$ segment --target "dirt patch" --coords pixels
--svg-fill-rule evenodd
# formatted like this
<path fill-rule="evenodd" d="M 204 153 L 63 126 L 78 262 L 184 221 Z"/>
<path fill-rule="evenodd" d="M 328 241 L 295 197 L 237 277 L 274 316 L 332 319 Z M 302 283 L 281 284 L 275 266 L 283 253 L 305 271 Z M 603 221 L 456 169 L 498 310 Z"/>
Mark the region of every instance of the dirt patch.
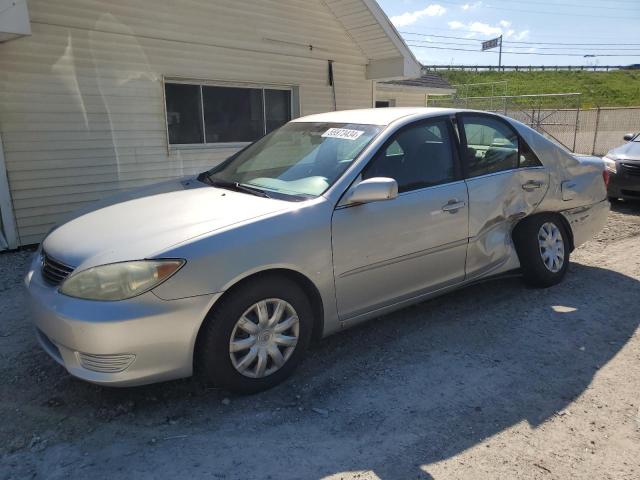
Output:
<path fill-rule="evenodd" d="M 279 387 L 259 395 L 239 397 L 186 380 L 130 389 L 106 389 L 73 379 L 36 346 L 20 282 L 30 253 L 0 254 L 0 453 L 0 478 L 162 478 L 171 476 L 237 479 L 364 478 L 595 478 L 636 479 L 640 477 L 640 314 L 640 205 L 620 204 L 612 214 L 606 227 L 595 239 L 575 251 L 568 276 L 560 286 L 545 290 L 532 290 L 513 279 L 483 283 L 386 316 L 318 343 L 293 378 Z"/>

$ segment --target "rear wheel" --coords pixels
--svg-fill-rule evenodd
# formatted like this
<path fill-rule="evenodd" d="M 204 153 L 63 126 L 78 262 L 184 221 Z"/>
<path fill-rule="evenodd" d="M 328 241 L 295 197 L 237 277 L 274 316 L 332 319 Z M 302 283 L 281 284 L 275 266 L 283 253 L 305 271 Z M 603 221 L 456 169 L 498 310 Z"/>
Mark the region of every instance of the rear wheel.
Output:
<path fill-rule="evenodd" d="M 525 282 L 532 286 L 544 288 L 557 284 L 563 279 L 568 268 L 570 254 L 569 236 L 563 223 L 557 216 L 549 214 L 541 214 L 526 219 L 515 228 L 513 236 L 519 258 Z"/>
<path fill-rule="evenodd" d="M 241 286 L 224 298 L 213 309 L 202 328 L 197 345 L 197 364 L 205 379 L 229 390 L 244 393 L 253 393 L 273 387 L 288 377 L 302 360 L 310 340 L 313 323 L 313 313 L 309 302 L 303 290 L 295 283 L 288 279 L 274 276 L 261 278 Z"/>

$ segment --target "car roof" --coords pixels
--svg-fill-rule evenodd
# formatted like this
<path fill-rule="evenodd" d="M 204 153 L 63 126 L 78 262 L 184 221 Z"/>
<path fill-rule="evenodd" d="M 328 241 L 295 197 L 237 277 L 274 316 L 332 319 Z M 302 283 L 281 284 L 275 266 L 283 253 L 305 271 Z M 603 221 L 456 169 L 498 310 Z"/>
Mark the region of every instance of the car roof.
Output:
<path fill-rule="evenodd" d="M 351 123 L 360 124 L 380 125 L 385 126 L 401 118 L 409 116 L 415 116 L 423 118 L 445 114 L 450 114 L 468 110 L 445 108 L 417 107 L 412 108 L 394 107 L 378 108 L 361 109 L 337 111 L 315 114 L 295 119 L 293 122 Z"/>

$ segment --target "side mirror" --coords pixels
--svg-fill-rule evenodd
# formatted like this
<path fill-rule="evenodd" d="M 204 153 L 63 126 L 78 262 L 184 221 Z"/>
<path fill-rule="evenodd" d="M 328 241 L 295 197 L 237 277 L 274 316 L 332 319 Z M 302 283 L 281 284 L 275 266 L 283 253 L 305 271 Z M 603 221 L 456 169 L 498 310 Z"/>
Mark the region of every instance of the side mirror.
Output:
<path fill-rule="evenodd" d="M 624 141 L 630 141 L 635 137 L 635 133 L 628 133 L 623 136 Z"/>
<path fill-rule="evenodd" d="M 376 177 L 364 180 L 354 187 L 346 200 L 346 204 L 351 204 L 366 203 L 393 199 L 398 196 L 398 186 L 395 179 L 383 177 Z"/>

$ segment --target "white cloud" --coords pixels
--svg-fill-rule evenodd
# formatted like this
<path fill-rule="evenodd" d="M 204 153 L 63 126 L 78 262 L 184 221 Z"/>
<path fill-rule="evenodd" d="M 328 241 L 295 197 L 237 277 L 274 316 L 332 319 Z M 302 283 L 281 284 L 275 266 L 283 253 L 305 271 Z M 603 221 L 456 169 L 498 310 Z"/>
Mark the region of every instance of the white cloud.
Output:
<path fill-rule="evenodd" d="M 421 18 L 426 16 L 429 17 L 441 16 L 446 12 L 445 8 L 438 4 L 432 4 L 421 10 L 411 12 L 407 12 L 390 18 L 392 22 L 396 27 L 402 27 L 413 24 Z"/>
<path fill-rule="evenodd" d="M 502 35 L 506 39 L 521 40 L 528 37 L 529 33 L 529 30 L 523 30 L 519 32 L 512 28 L 512 22 L 505 20 L 499 21 L 497 25 L 492 25 L 477 21 L 465 23 L 455 20 L 448 22 L 449 28 L 453 30 L 466 30 L 465 38 L 473 38 L 478 35 L 482 37 L 491 38 Z"/>
<path fill-rule="evenodd" d="M 470 31 L 482 34 L 486 36 L 496 36 L 502 34 L 502 28 L 497 26 L 492 26 L 488 24 L 480 22 L 472 22 L 467 25 L 467 27 Z"/>
<path fill-rule="evenodd" d="M 472 10 L 481 6 L 482 6 L 482 1 L 478 1 L 471 4 L 467 3 L 461 6 L 462 10 L 467 11 Z"/>

